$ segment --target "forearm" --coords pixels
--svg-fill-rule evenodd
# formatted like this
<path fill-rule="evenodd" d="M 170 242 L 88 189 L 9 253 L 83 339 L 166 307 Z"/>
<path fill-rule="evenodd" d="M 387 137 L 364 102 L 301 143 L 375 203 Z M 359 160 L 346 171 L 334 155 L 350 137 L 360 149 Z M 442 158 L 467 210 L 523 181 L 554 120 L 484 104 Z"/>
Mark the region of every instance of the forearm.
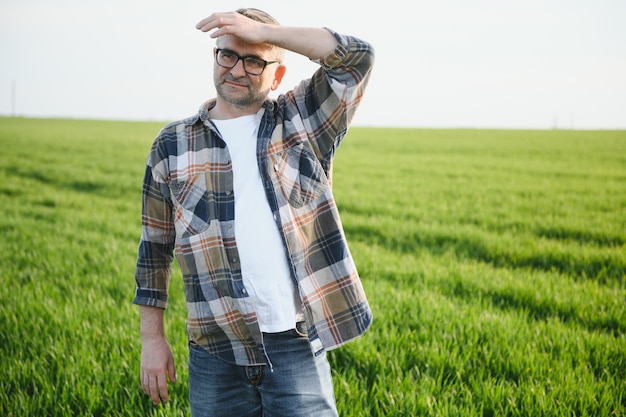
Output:
<path fill-rule="evenodd" d="M 338 42 L 334 35 L 328 30 L 321 28 L 314 28 L 294 27 L 271 25 L 265 25 L 265 31 L 266 43 L 271 44 L 307 57 L 312 60 L 321 58 L 331 53 L 337 46 Z"/>
<path fill-rule="evenodd" d="M 140 308 L 140 333 L 142 340 L 156 337 L 163 338 L 165 337 L 164 322 L 164 309 L 156 307 L 142 305 Z"/>
<path fill-rule="evenodd" d="M 246 42 L 254 44 L 262 43 L 271 44 L 305 56 L 311 59 L 319 59 L 332 52 L 339 42 L 328 30 L 321 28 L 314 28 L 294 27 L 261 23 L 248 18 L 237 12 L 227 12 L 225 13 L 214 13 L 198 23 L 195 27 L 204 32 L 214 31 L 210 36 L 215 39 L 225 35 L 235 36 Z"/>

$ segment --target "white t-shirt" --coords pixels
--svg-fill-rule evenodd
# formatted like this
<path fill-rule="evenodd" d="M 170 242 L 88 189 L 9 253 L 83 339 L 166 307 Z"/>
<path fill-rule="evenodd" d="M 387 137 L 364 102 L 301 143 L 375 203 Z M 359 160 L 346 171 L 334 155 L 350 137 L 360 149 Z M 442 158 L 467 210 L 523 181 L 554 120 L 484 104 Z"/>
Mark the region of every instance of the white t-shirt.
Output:
<path fill-rule="evenodd" d="M 301 309 L 299 298 L 290 271 L 284 246 L 266 196 L 258 167 L 256 152 L 259 120 L 257 114 L 225 120 L 213 120 L 227 146 L 233 166 L 235 206 L 235 234 L 241 265 L 243 282 L 249 296 L 242 304 L 251 310 L 244 313 L 256 312 L 261 330 L 269 333 L 285 331 L 294 328 L 297 316 Z"/>

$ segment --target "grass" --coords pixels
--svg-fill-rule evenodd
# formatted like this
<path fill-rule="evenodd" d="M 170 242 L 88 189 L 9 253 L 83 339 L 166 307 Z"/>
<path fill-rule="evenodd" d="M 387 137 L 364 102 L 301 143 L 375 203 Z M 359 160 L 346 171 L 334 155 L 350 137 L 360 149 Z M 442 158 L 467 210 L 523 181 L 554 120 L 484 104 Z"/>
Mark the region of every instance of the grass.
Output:
<path fill-rule="evenodd" d="M 335 373 L 335 391 L 341 416 L 625 416 L 626 400 L 626 131 L 537 131 L 353 128 L 337 154 L 333 185 L 347 235 L 375 315 L 374 327 L 362 338 L 328 355 Z M 162 123 L 0 118 L 0 233 L 0 404 L 0 416 L 187 416 L 185 307 L 179 270 L 175 269 L 167 318 L 167 332 L 176 357 L 179 383 L 171 387 L 171 402 L 157 408 L 141 393 L 138 378 L 140 348 L 137 307 L 132 305 L 134 266 L 140 230 L 140 189 L 147 152 Z"/>

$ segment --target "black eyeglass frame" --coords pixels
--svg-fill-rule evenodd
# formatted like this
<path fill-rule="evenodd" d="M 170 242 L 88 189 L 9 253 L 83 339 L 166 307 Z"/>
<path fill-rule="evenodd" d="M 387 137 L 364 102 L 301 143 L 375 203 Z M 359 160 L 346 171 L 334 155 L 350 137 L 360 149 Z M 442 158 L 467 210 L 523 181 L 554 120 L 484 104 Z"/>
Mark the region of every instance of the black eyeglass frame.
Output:
<path fill-rule="evenodd" d="M 215 48 L 214 52 L 215 54 L 215 62 L 220 66 L 224 68 L 231 69 L 235 67 L 239 61 L 242 61 L 244 71 L 250 75 L 261 75 L 264 71 L 267 65 L 280 62 L 279 60 L 275 60 L 269 61 L 263 59 L 255 55 L 251 55 L 241 56 L 234 51 L 229 49 L 221 48 Z M 220 63 L 218 58 L 220 51 L 223 51 L 233 55 L 238 58 L 237 59 L 232 66 L 227 66 Z M 250 72 L 246 66 L 246 59 L 253 59 L 264 63 L 259 73 Z"/>

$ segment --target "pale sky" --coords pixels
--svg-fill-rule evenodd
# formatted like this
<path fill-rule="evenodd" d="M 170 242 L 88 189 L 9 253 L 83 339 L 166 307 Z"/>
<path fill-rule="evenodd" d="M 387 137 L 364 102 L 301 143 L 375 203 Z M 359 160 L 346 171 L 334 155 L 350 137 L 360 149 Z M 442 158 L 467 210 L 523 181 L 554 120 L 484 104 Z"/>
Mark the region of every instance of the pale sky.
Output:
<path fill-rule="evenodd" d="M 264 0 L 241 2 L 185 0 L 0 0 L 0 115 L 170 121 L 193 115 L 202 102 L 214 95 L 212 76 L 212 51 L 214 41 L 193 26 L 214 11 L 225 11 L 243 7 L 258 7 L 270 13 L 284 25 L 328 27 L 366 39 L 375 46 L 377 60 L 370 84 L 354 121 L 354 126 L 407 127 L 542 128 L 626 129 L 626 0 L 452 0 L 410 1 L 390 0 L 377 2 L 325 0 L 310 1 Z M 288 54 L 286 63 L 288 70 L 279 91 L 285 91 L 313 72 L 316 66 L 296 54 Z"/>

